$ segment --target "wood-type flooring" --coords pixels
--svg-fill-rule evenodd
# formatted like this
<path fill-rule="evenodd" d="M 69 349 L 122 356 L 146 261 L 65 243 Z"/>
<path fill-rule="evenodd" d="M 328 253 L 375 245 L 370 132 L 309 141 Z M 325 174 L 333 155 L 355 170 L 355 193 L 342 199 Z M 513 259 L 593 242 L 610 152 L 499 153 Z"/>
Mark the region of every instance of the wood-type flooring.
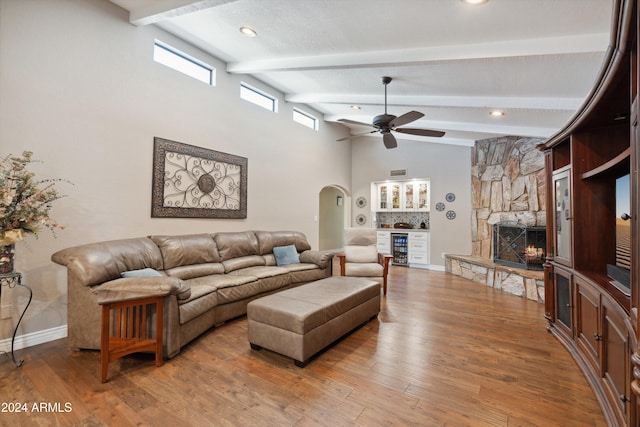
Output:
<path fill-rule="evenodd" d="M 206 333 L 185 347 L 178 356 L 155 368 L 152 354 L 131 355 L 110 364 L 108 383 L 100 383 L 99 352 L 70 350 L 63 339 L 17 351 L 17 357 L 26 359 L 24 365 L 17 369 L 7 357 L 0 357 L 0 425 L 5 426 L 364 426 L 607 426 L 591 389 L 567 351 L 546 329 L 543 305 L 442 272 L 392 266 L 387 297 L 383 299 L 380 316 L 339 341 L 300 369 L 290 359 L 265 350 L 251 350 L 246 337 L 247 317 L 238 318 Z"/>

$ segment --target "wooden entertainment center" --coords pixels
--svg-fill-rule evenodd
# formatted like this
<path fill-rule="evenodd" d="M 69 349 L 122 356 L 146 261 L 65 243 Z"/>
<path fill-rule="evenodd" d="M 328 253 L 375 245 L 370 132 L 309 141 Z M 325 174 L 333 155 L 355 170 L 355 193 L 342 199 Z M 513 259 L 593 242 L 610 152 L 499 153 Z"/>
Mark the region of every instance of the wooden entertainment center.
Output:
<path fill-rule="evenodd" d="M 613 0 L 612 31 L 608 50 L 596 83 L 583 105 L 566 127 L 539 146 L 544 151 L 547 183 L 547 259 L 545 265 L 545 315 L 549 322 L 548 330 L 557 337 L 574 357 L 593 389 L 608 422 L 613 426 L 638 426 L 640 421 L 640 352 L 638 348 L 638 324 L 640 256 L 640 199 L 639 195 L 640 139 L 638 127 L 639 98 L 638 11 L 636 0 Z M 629 272 L 629 290 L 614 281 L 614 271 Z M 615 208 L 623 202 L 628 202 L 628 220 L 620 222 Z M 625 267 L 609 267 L 620 265 L 621 248 L 627 244 Z M 620 231 L 626 226 L 630 234 L 623 240 Z M 629 187 L 622 186 L 621 179 L 628 179 Z"/>

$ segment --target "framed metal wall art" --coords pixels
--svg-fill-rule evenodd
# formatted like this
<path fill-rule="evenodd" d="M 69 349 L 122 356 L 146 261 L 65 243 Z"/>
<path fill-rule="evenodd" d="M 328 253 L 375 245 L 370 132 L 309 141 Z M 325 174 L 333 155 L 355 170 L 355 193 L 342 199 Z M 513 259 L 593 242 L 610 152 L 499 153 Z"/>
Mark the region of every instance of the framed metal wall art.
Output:
<path fill-rule="evenodd" d="M 155 137 L 153 159 L 152 217 L 195 218 L 224 218 L 231 219 L 247 217 L 247 158 Z"/>

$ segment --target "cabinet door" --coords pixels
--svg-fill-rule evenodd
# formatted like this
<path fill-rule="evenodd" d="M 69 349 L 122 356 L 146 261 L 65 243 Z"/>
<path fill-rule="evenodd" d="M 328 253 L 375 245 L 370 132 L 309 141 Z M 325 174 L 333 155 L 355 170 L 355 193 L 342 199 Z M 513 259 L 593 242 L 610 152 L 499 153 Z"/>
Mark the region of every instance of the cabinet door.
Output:
<path fill-rule="evenodd" d="M 569 334 L 569 336 L 573 336 L 572 305 L 572 290 L 573 286 L 572 281 L 572 275 L 558 268 L 554 268 L 554 275 L 555 311 L 556 324 L 566 327 L 565 332 Z"/>
<path fill-rule="evenodd" d="M 571 196 L 570 169 L 554 174 L 553 179 L 554 216 L 553 220 L 554 230 L 554 261 L 558 262 L 564 265 L 572 266 L 572 209 Z"/>
<path fill-rule="evenodd" d="M 429 211 L 430 184 L 427 182 L 420 182 L 416 185 L 418 186 L 417 195 L 417 209 L 420 210 Z"/>
<path fill-rule="evenodd" d="M 396 210 L 400 209 L 401 207 L 401 184 L 397 183 L 393 183 L 390 185 L 391 195 L 391 209 Z"/>
<path fill-rule="evenodd" d="M 603 381 L 605 391 L 608 395 L 608 399 L 614 406 L 619 425 L 627 425 L 630 411 L 630 382 L 631 378 L 630 365 L 629 332 L 625 325 L 624 317 L 618 305 L 603 298 L 602 308 L 603 312 L 602 324 L 603 350 Z"/>
<path fill-rule="evenodd" d="M 414 210 L 416 207 L 415 200 L 416 188 L 417 184 L 412 182 L 404 184 L 404 191 L 403 196 L 404 194 L 403 209 L 406 210 Z"/>
<path fill-rule="evenodd" d="M 380 184 L 378 187 L 378 210 L 387 210 L 388 208 L 389 189 L 389 185 L 387 184 Z"/>
<path fill-rule="evenodd" d="M 596 373 L 600 374 L 601 360 L 600 360 L 602 340 L 599 323 L 601 311 L 600 306 L 600 293 L 591 286 L 583 281 L 577 276 L 575 280 L 576 292 L 575 316 L 576 322 L 575 328 L 576 334 L 576 341 L 578 345 L 582 350 Z"/>

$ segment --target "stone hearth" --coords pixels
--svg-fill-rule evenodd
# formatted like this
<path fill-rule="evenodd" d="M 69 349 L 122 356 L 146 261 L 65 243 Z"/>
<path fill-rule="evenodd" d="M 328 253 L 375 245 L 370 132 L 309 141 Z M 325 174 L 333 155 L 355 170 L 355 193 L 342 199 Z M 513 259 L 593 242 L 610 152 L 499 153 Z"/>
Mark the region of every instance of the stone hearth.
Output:
<path fill-rule="evenodd" d="M 485 258 L 474 256 L 451 255 L 447 254 L 445 257 L 445 269 L 446 271 L 492 288 L 500 289 L 511 294 L 542 303 L 544 302 L 544 276 L 542 271 L 525 270 L 496 264 Z"/>

